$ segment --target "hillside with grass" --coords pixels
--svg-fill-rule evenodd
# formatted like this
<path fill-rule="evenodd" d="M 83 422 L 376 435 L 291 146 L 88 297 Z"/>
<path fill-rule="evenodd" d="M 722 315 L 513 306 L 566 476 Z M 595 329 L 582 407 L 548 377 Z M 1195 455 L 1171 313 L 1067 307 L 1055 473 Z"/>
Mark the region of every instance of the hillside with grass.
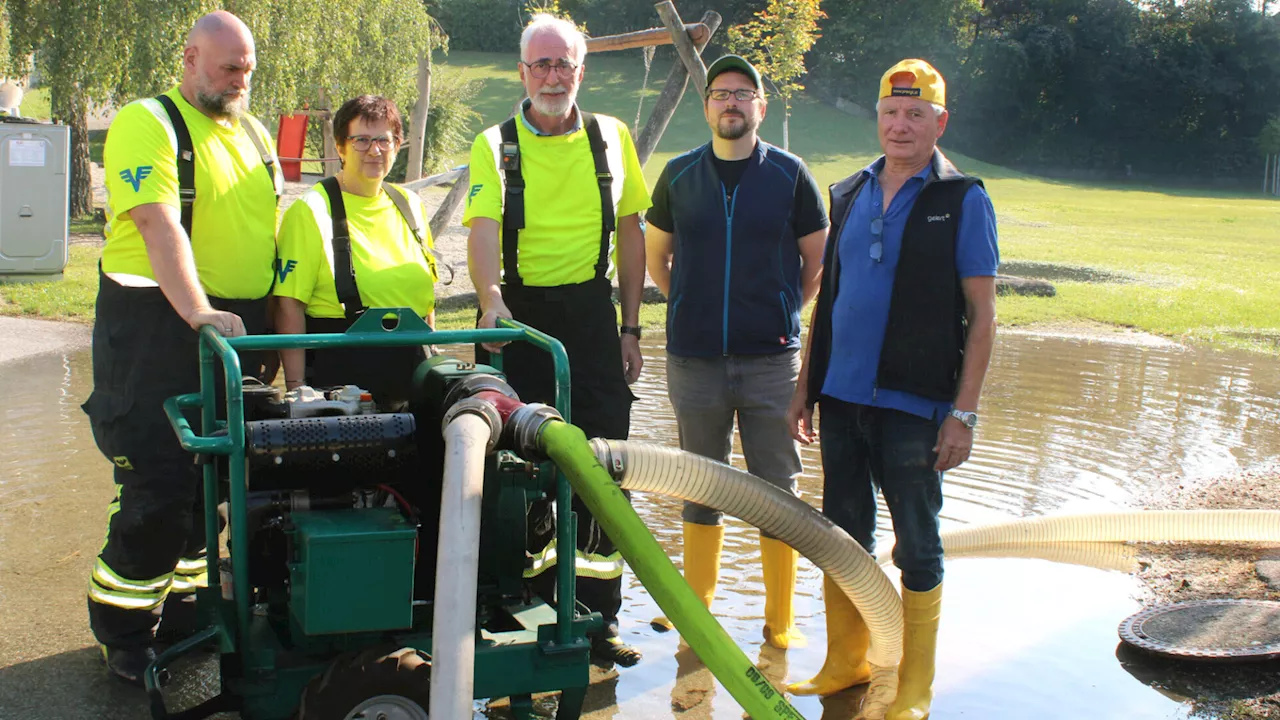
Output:
<path fill-rule="evenodd" d="M 1246 193 L 1057 181 L 1029 176 L 948 151 L 959 168 L 982 177 L 997 209 L 1003 272 L 1047 279 L 1057 287 L 1056 298 L 1002 296 L 999 300 L 1000 323 L 1005 326 L 1103 324 L 1137 329 L 1184 341 L 1244 347 L 1280 355 L 1280 201 Z M 803 157 L 823 188 L 864 166 L 879 154 L 873 121 L 850 116 L 805 95 L 791 107 L 791 151 Z M 642 121 L 648 117 L 671 65 L 655 58 L 645 89 L 643 59 L 639 50 L 590 57 L 579 103 L 585 108 L 633 122 L 643 98 Z M 437 71 L 483 80 L 484 87 L 472 105 L 484 120 L 476 132 L 505 118 L 521 95 L 514 54 L 456 52 L 441 58 Z M 697 94 L 688 93 L 644 171 L 649 183 L 654 182 L 667 159 L 710 139 Z M 760 132 L 767 141 L 781 142 L 783 105 L 776 99 Z M 16 303 L 12 289 L 0 290 L 10 301 L 0 312 L 29 312 L 30 304 Z M 966 122 L 965 116 L 951 116 L 952 126 Z M 453 158 L 456 163 L 467 162 L 464 151 Z M 58 294 L 50 287 L 41 294 Z"/>

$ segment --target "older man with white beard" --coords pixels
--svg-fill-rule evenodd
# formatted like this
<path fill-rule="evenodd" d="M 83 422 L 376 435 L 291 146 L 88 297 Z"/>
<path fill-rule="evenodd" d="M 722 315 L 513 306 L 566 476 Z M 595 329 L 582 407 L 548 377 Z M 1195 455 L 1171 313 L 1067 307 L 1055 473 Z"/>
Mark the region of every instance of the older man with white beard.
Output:
<path fill-rule="evenodd" d="M 590 437 L 627 439 L 632 395 L 628 387 L 641 373 L 639 307 L 645 270 L 644 240 L 639 217 L 651 204 L 631 135 L 621 120 L 580 110 L 574 101 L 584 76 L 585 38 L 569 21 L 537 14 L 521 35 L 518 71 L 528 97 L 514 117 L 483 132 L 474 141 L 471 156 L 471 186 L 463 224 L 469 228 L 469 267 L 480 305 L 479 328 L 492 328 L 499 317 L 520 320 L 561 340 L 570 358 L 572 389 L 571 419 Z M 641 654 L 620 640 L 617 615 L 621 605 L 622 557 L 585 507 L 575 497 L 574 508 L 579 517 L 576 554 L 577 599 L 604 617 L 604 631 L 592 637 L 592 656 L 603 664 L 635 665 Z M 491 353 L 503 352 L 507 379 L 525 402 L 553 402 L 554 376 L 550 356 L 525 344 L 477 347 L 477 359 L 484 363 Z M 555 522 L 550 501 L 537 503 L 528 515 L 532 566 L 525 572 L 545 599 L 554 602 L 554 565 L 569 554 L 555 547 Z M 621 299 L 622 328 L 610 297 L 615 264 Z"/>

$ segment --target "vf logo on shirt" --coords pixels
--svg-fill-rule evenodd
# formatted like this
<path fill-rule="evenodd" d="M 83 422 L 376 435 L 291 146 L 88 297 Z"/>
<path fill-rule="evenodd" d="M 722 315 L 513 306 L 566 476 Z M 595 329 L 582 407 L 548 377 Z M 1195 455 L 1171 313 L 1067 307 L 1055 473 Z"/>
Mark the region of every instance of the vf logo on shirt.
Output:
<path fill-rule="evenodd" d="M 292 259 L 288 260 L 277 260 L 276 264 L 277 268 L 278 282 L 284 283 L 289 273 L 290 273 L 297 267 L 297 261 Z"/>
<path fill-rule="evenodd" d="M 128 169 L 123 170 L 119 173 L 121 178 L 132 186 L 136 193 L 139 191 L 142 181 L 148 177 L 152 171 L 152 166 L 140 166 L 132 170 Z"/>
<path fill-rule="evenodd" d="M 468 196 L 467 201 L 468 207 L 474 198 L 474 197 L 480 193 L 483 187 L 483 184 L 476 184 L 471 187 Z"/>

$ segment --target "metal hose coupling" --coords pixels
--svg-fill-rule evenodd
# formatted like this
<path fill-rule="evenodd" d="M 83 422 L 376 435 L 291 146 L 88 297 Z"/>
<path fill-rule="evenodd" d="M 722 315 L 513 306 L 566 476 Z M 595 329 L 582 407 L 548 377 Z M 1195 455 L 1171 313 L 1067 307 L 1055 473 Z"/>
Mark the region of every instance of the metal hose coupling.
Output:
<path fill-rule="evenodd" d="M 519 399 L 518 395 L 506 381 L 494 375 L 486 373 L 477 373 L 468 375 L 454 383 L 449 389 L 443 400 L 442 407 L 450 408 L 464 398 L 471 397 L 486 391 L 493 391 L 515 400 Z"/>
<path fill-rule="evenodd" d="M 625 445 L 624 441 L 619 441 L 602 438 L 594 438 L 589 441 L 593 452 L 597 459 L 615 481 L 621 483 L 627 467 Z"/>
<path fill-rule="evenodd" d="M 563 422 L 563 418 L 554 407 L 540 403 L 529 403 L 521 406 L 511 413 L 505 429 L 509 447 L 526 460 L 533 462 L 544 462 L 550 459 L 541 448 L 541 432 L 546 425 L 553 421 Z"/>
<path fill-rule="evenodd" d="M 489 427 L 486 445 L 486 455 L 494 452 L 500 439 L 502 431 L 502 420 L 498 410 L 493 404 L 474 397 L 466 397 L 452 404 L 444 414 L 441 427 L 442 433 L 446 432 L 450 424 L 461 415 L 470 414 L 477 416 L 485 420 Z"/>

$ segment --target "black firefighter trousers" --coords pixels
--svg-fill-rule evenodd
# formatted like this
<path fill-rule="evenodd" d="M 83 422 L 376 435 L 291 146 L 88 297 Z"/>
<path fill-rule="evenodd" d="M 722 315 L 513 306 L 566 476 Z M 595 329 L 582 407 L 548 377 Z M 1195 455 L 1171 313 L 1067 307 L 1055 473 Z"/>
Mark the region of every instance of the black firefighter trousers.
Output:
<path fill-rule="evenodd" d="M 514 318 L 556 338 L 563 344 L 571 363 L 571 421 L 590 438 L 626 439 L 629 432 L 631 404 L 635 399 L 625 381 L 615 309 L 608 279 L 598 278 L 584 283 L 554 287 L 504 286 L 503 297 Z M 606 638 L 618 635 L 618 615 L 621 605 L 621 558 L 611 539 L 602 530 L 583 503 L 575 496 L 571 505 L 578 518 L 577 547 L 573 556 L 557 547 L 557 564 L 575 557 L 577 600 L 604 617 Z M 527 343 L 516 342 L 502 348 L 503 372 L 522 401 L 554 404 L 554 365 L 550 354 Z M 529 549 L 536 554 L 550 546 L 555 537 L 554 502 L 550 499 L 533 503 L 528 514 Z M 555 564 L 546 563 L 533 581 L 542 597 L 550 602 L 555 594 Z M 488 363 L 490 355 L 477 345 L 477 362 Z"/>
<path fill-rule="evenodd" d="M 190 608 L 196 586 L 205 584 L 205 530 L 201 477 L 192 455 L 181 448 L 161 406 L 170 396 L 199 391 L 198 335 L 174 311 L 159 288 L 124 287 L 101 273 L 92 340 L 94 390 L 82 408 L 89 416 L 96 444 L 113 463 L 117 497 L 110 505 L 107 536 L 90 578 L 88 605 L 91 629 L 101 644 L 116 648 L 139 648 L 151 644 L 166 603 Z M 267 300 L 227 300 L 209 298 L 214 307 L 239 314 L 249 335 L 264 332 Z M 258 367 L 258 358 L 242 352 L 242 369 L 249 375 Z"/>

